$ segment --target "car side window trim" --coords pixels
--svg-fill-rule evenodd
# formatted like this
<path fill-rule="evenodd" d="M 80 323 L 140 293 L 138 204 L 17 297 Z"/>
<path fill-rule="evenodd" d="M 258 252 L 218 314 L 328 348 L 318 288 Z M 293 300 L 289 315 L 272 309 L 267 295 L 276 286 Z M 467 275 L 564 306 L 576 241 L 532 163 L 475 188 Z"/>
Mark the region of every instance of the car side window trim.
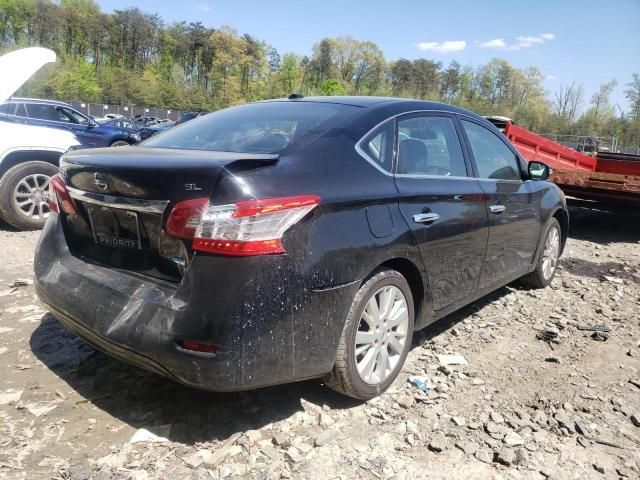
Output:
<path fill-rule="evenodd" d="M 467 121 L 485 129 L 492 134 L 512 152 L 517 161 L 516 162 L 520 179 L 497 179 L 481 177 L 477 165 L 477 161 L 474 154 L 466 131 L 461 127 L 459 132 L 463 135 L 462 139 L 465 144 L 465 148 L 468 152 L 469 158 L 472 159 L 473 167 L 473 172 L 477 179 L 485 181 L 516 183 L 524 183 L 523 174 L 519 152 L 508 142 L 506 142 L 498 135 L 489 128 L 481 123 L 470 117 L 464 116 L 464 118 L 460 118 L 459 120 Z"/>
<path fill-rule="evenodd" d="M 16 116 L 20 118 L 29 118 L 27 107 L 27 104 L 22 102 L 18 102 L 18 103 L 13 104 L 14 107 L 12 115 Z"/>
<path fill-rule="evenodd" d="M 385 169 L 374 159 L 369 155 L 363 147 L 363 143 L 373 138 L 376 133 L 387 127 L 390 122 L 395 122 L 394 117 L 390 117 L 379 123 L 365 134 L 355 145 L 356 152 L 377 169 L 384 174 L 389 176 L 393 176 L 393 172 L 395 168 L 395 161 L 396 139 L 397 135 L 396 130 L 395 124 L 393 130 L 394 132 L 394 137 L 392 141 L 392 161 L 391 172 Z"/>
<path fill-rule="evenodd" d="M 395 177 L 404 178 L 429 179 L 452 180 L 464 180 L 477 181 L 479 178 L 472 176 L 448 176 L 442 175 L 420 174 L 404 174 L 398 173 L 400 174 L 395 174 Z"/>
<path fill-rule="evenodd" d="M 369 136 L 382 125 L 390 121 L 395 121 L 399 117 L 410 114 L 429 113 L 452 116 L 461 144 L 465 160 L 468 173 L 472 171 L 475 175 L 475 167 L 468 152 L 467 142 L 461 127 L 458 124 L 458 120 L 463 118 L 471 120 L 477 123 L 477 119 L 470 115 L 460 112 L 447 112 L 437 109 L 417 109 L 392 115 L 380 121 L 366 132 L 354 146 L 357 153 L 382 173 L 388 176 L 395 176 L 395 174 L 387 171 L 382 168 L 361 149 L 360 143 Z M 466 179 L 477 180 L 477 176 L 455 177 L 450 176 L 448 177 L 423 175 L 419 178 L 429 177 L 434 178 Z M 395 160 L 397 149 L 397 125 L 395 125 L 396 133 L 394 141 L 394 172 L 395 170 Z"/>

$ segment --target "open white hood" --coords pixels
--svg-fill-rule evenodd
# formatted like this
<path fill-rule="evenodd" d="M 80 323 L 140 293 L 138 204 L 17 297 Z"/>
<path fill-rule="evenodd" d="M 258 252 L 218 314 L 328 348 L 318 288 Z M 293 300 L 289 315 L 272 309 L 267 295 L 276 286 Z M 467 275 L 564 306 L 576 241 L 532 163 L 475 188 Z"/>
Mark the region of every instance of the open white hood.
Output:
<path fill-rule="evenodd" d="M 5 102 L 34 74 L 43 66 L 48 63 L 55 62 L 56 58 L 56 54 L 51 50 L 38 47 L 32 47 L 10 52 L 0 57 L 0 103 Z"/>
<path fill-rule="evenodd" d="M 69 131 L 46 127 L 26 125 L 7 121 L 0 121 L 0 162 L 8 155 L 16 151 L 51 151 L 63 154 L 69 147 L 80 144 L 75 136 Z M 56 54 L 51 50 L 38 47 L 32 47 L 11 52 L 0 57 L 0 103 L 4 103 L 36 72 L 43 66 L 56 60 Z"/>

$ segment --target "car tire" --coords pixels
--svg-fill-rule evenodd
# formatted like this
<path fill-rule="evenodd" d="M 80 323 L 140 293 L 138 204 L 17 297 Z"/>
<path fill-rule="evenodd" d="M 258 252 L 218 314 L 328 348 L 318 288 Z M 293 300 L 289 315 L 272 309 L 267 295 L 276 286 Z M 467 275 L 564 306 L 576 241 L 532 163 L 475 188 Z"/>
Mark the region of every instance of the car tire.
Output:
<path fill-rule="evenodd" d="M 43 227 L 49 212 L 47 201 L 49 178 L 58 173 L 58 168 L 53 164 L 41 161 L 28 161 L 14 166 L 5 172 L 0 179 L 0 216 L 8 223 L 19 230 L 37 230 Z M 27 213 L 32 205 L 34 207 L 31 214 Z M 17 202 L 26 202 L 21 205 Z"/>
<path fill-rule="evenodd" d="M 561 250 L 562 234 L 561 226 L 556 218 L 552 218 L 542 238 L 540 247 L 540 253 L 538 257 L 535 270 L 520 279 L 520 283 L 527 288 L 534 289 L 546 288 L 552 281 L 556 272 Z"/>
<path fill-rule="evenodd" d="M 122 140 L 118 140 L 113 142 L 110 144 L 110 147 L 116 147 L 125 146 L 129 146 L 130 144 L 126 141 Z"/>
<path fill-rule="evenodd" d="M 401 370 L 411 345 L 414 325 L 414 305 L 411 289 L 406 279 L 397 271 L 385 268 L 375 271 L 362 285 L 356 294 L 351 305 L 338 346 L 334 369 L 323 378 L 327 386 L 343 394 L 359 400 L 368 400 L 384 392 L 393 382 Z M 387 303 L 384 312 L 379 308 L 382 303 Z M 378 311 L 377 319 L 371 314 Z M 384 369 L 380 368 L 384 361 Z"/>

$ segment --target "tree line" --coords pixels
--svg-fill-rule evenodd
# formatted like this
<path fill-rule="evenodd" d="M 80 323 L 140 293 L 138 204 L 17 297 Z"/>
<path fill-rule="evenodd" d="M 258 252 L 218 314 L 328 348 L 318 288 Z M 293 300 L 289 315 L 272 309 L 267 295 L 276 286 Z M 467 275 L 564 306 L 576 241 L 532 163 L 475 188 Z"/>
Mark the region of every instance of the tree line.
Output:
<path fill-rule="evenodd" d="M 0 0 L 0 52 L 35 44 L 51 48 L 59 54 L 59 61 L 41 71 L 19 92 L 25 95 L 88 102 L 144 106 L 182 110 L 213 110 L 245 102 L 286 96 L 294 92 L 309 95 L 373 95 L 405 97 L 441 101 L 468 108 L 480 114 L 497 114 L 511 117 L 518 123 L 539 132 L 586 135 L 617 136 L 624 145 L 640 145 L 640 74 L 633 74 L 624 84 L 628 107 L 611 104 L 611 93 L 618 84 L 616 80 L 605 83 L 589 97 L 577 80 L 550 93 L 545 90 L 543 74 L 535 67 L 519 69 L 499 57 L 481 66 L 462 65 L 454 60 L 448 64 L 426 58 L 386 60 L 383 51 L 374 42 L 357 40 L 348 36 L 322 39 L 315 44 L 309 56 L 292 53 L 281 53 L 264 41 L 226 26 L 211 29 L 200 22 L 164 22 L 159 15 L 144 12 L 135 7 L 106 13 L 92 0 Z"/>

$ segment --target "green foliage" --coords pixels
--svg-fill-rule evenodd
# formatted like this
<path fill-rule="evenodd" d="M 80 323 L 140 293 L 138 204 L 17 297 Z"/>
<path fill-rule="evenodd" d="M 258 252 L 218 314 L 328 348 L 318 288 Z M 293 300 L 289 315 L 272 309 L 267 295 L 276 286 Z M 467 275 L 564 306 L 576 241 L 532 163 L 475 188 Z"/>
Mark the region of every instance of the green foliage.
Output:
<path fill-rule="evenodd" d="M 617 135 L 625 144 L 640 144 L 640 74 L 634 74 L 624 90 L 631 111 L 609 102 L 616 81 L 605 83 L 589 98 L 576 82 L 551 93 L 544 90 L 542 73 L 535 67 L 518 69 L 499 57 L 477 67 L 451 62 L 448 66 L 427 58 L 387 62 L 381 49 L 374 42 L 355 39 L 349 36 L 322 39 L 314 45 L 310 57 L 287 53 L 282 55 L 274 48 L 248 34 L 241 34 L 229 27 L 209 28 L 198 22 L 165 24 L 157 14 L 145 13 L 135 6 L 105 14 L 94 0 L 0 0 L 0 51 L 35 45 L 52 48 L 59 54 L 59 61 L 38 74 L 22 89 L 21 94 L 87 102 L 100 101 L 109 104 L 140 105 L 173 109 L 216 109 L 240 103 L 301 93 L 308 95 L 389 95 L 446 102 L 468 108 L 480 114 L 497 114 L 511 117 L 518 123 L 538 131 L 564 134 Z"/>
<path fill-rule="evenodd" d="M 640 74 L 636 73 L 632 75 L 633 81 L 627 84 L 627 88 L 628 87 L 625 91 L 625 95 L 628 100 L 630 104 L 631 110 L 631 115 L 633 119 L 637 122 L 640 118 Z"/>
<path fill-rule="evenodd" d="M 328 79 L 322 83 L 320 91 L 322 95 L 330 96 L 333 95 L 346 95 L 346 91 L 338 79 Z"/>
<path fill-rule="evenodd" d="M 282 59 L 280 69 L 280 80 L 281 88 L 276 96 L 287 96 L 292 93 L 294 93 L 299 86 L 301 81 L 299 63 L 297 57 L 293 54 L 286 54 Z"/>
<path fill-rule="evenodd" d="M 65 68 L 56 72 L 56 77 L 53 81 L 53 93 L 57 98 L 76 99 L 83 99 L 89 102 L 99 100 L 102 89 L 98 84 L 94 66 L 82 59 L 65 62 Z"/>

